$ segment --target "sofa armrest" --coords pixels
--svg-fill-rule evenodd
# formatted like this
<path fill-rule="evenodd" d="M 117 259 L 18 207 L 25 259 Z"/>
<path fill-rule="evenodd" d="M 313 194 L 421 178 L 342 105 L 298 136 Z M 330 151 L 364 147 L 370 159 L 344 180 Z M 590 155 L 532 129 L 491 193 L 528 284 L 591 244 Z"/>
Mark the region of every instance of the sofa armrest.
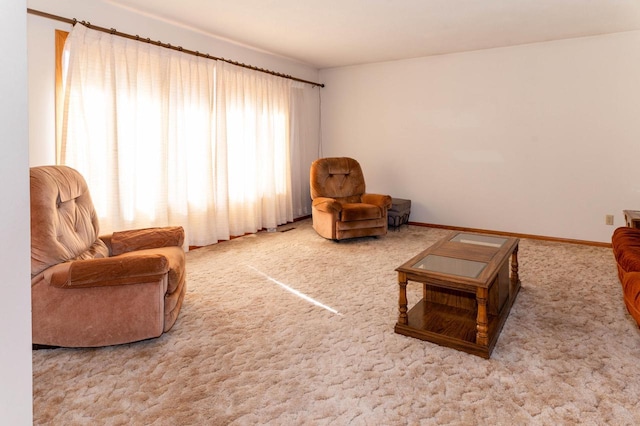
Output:
<path fill-rule="evenodd" d="M 338 213 L 342 211 L 342 206 L 339 202 L 332 198 L 324 197 L 317 197 L 312 202 L 312 206 L 318 210 L 323 212 L 332 213 L 330 214 Z"/>
<path fill-rule="evenodd" d="M 139 250 L 176 246 L 181 247 L 184 242 L 184 229 L 180 226 L 175 226 L 171 227 L 161 227 L 122 231 L 114 232 L 110 237 L 101 237 L 110 249 L 111 256 L 116 256 L 121 254 Z"/>
<path fill-rule="evenodd" d="M 44 272 L 44 278 L 46 282 L 53 286 L 61 288 L 77 288 L 113 286 L 136 284 L 143 282 L 147 282 L 159 279 L 169 271 L 169 260 L 161 254 L 145 254 L 138 256 L 127 256 L 81 260 L 62 263 L 54 266 Z"/>
<path fill-rule="evenodd" d="M 374 194 L 366 194 L 366 193 L 362 195 L 362 202 L 364 203 L 376 205 L 389 209 L 392 205 L 392 197 L 388 195 Z"/>

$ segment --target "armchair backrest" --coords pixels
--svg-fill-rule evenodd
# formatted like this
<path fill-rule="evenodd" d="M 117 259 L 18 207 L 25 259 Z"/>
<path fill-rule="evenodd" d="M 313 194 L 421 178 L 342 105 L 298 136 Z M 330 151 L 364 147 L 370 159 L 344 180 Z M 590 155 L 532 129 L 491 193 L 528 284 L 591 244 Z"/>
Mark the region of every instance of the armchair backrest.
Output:
<path fill-rule="evenodd" d="M 365 181 L 360 164 L 354 159 L 346 157 L 319 158 L 313 162 L 310 169 L 310 184 L 311 198 L 326 197 L 333 198 L 343 202 L 361 202 L 361 195 L 365 193 Z"/>
<path fill-rule="evenodd" d="M 53 265 L 71 260 L 104 257 L 109 255 L 106 245 L 98 238 L 99 232 L 98 218 L 85 180 L 76 170 L 65 166 L 42 166 L 30 168 L 31 214 L 31 271 L 32 277 Z"/>

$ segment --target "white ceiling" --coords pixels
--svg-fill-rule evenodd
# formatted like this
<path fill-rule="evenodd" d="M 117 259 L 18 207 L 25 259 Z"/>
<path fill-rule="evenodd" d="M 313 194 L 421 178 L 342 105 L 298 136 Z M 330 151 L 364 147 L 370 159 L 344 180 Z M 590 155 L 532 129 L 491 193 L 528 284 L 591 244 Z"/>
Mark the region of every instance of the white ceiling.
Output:
<path fill-rule="evenodd" d="M 326 68 L 434 55 L 634 30 L 640 30 L 640 0 L 321 0 L 153 0 L 107 0 L 111 3 L 193 28 L 215 36 L 309 64 L 317 68 Z"/>

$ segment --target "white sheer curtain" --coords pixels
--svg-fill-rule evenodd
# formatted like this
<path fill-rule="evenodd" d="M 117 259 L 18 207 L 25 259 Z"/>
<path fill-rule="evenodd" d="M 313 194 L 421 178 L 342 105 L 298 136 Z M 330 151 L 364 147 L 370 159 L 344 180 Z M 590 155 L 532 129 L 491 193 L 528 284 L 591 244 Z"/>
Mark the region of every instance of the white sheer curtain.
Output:
<path fill-rule="evenodd" d="M 65 45 L 67 63 L 64 80 L 64 100 L 61 163 L 78 169 L 86 178 L 99 216 L 102 232 L 151 226 L 182 225 L 186 231 L 188 245 L 204 245 L 263 228 L 270 228 L 292 220 L 289 150 L 290 81 L 226 64 L 91 30 L 77 24 L 70 34 Z"/>
<path fill-rule="evenodd" d="M 253 232 L 261 228 L 274 228 L 278 225 L 293 220 L 289 144 L 289 103 L 291 80 L 278 78 L 221 62 L 218 69 L 217 78 L 220 133 L 219 143 L 227 148 L 229 164 L 242 165 L 228 170 L 230 231 L 232 235 L 239 235 L 243 232 Z"/>

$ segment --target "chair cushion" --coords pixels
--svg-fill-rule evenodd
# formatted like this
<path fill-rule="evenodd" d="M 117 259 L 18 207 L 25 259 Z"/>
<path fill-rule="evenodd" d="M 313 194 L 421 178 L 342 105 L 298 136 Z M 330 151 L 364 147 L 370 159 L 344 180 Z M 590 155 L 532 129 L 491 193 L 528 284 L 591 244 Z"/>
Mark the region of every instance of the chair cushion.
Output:
<path fill-rule="evenodd" d="M 342 201 L 351 202 L 360 201 L 360 197 L 365 191 L 365 183 L 363 173 L 361 167 L 357 161 L 351 158 L 346 157 L 321 158 L 312 163 L 310 173 L 310 186 L 312 199 L 323 197 L 334 198 Z"/>
<path fill-rule="evenodd" d="M 30 168 L 31 216 L 31 273 L 32 277 L 51 266 L 62 262 L 108 256 L 108 249 L 98 237 L 99 229 L 97 216 L 84 178 L 74 169 L 63 166 L 43 166 Z"/>
<path fill-rule="evenodd" d="M 346 203 L 342 205 L 341 219 L 343 222 L 364 220 L 373 219 L 378 219 L 382 217 L 382 213 L 381 208 L 375 205 L 370 204 L 358 203 Z"/>

